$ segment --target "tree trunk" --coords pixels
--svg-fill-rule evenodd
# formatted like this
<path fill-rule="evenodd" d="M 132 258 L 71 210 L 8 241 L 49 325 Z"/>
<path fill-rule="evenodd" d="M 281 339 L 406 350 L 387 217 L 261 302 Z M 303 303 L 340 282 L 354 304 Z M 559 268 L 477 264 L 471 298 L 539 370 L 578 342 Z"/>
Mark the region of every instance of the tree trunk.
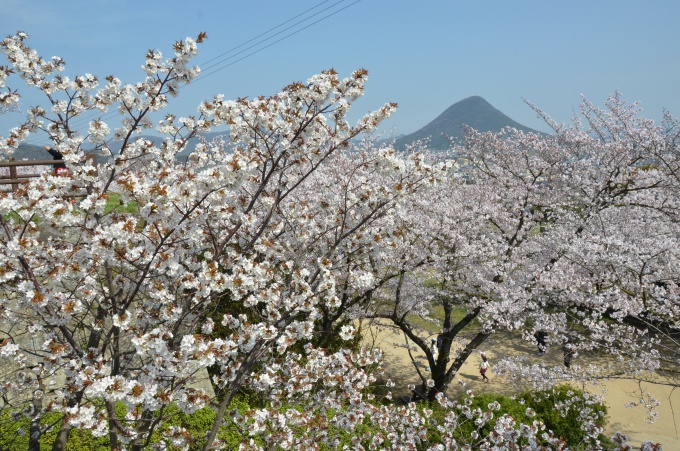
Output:
<path fill-rule="evenodd" d="M 67 423 L 65 415 L 56 438 L 52 446 L 52 451 L 64 451 L 68 442 L 70 433 L 72 427 Z M 101 334 L 99 330 L 93 329 L 90 333 L 88 340 L 87 349 L 98 347 L 101 339 Z M 84 390 L 79 390 L 69 403 L 69 407 L 77 406 L 80 402 L 84 393 Z M 96 320 L 102 320 L 106 314 L 106 310 L 99 306 L 98 307 Z"/>
<path fill-rule="evenodd" d="M 437 360 L 432 368 L 432 378 L 435 385 L 428 390 L 428 399 L 435 400 L 437 394 L 441 392 L 445 393 L 448 385 L 469 355 L 468 349 L 473 349 L 484 340 L 476 344 L 477 336 L 470 342 L 450 367 L 448 367 L 451 346 L 454 338 L 478 316 L 481 310 L 479 307 L 469 313 L 457 323 L 452 325 L 451 318 L 453 313 L 453 309 L 450 303 L 445 303 L 444 308 L 445 312 L 444 325 L 447 330 L 443 335 L 443 343 Z"/>
<path fill-rule="evenodd" d="M 44 393 L 44 387 L 39 374 L 38 377 L 38 389 L 34 391 L 32 402 L 34 416 L 31 418 L 29 435 L 29 442 L 28 451 L 40 451 L 40 439 L 42 435 L 41 420 L 42 401 L 43 395 L 36 396 L 37 391 Z"/>
<path fill-rule="evenodd" d="M 235 377 L 230 386 L 225 392 L 224 397 L 221 401 L 212 427 L 206 437 L 206 441 L 202 449 L 203 451 L 207 451 L 211 449 L 214 441 L 225 417 L 227 409 L 240 387 L 243 380 L 252 367 L 259 359 L 266 348 L 265 343 L 261 341 L 256 344 L 251 352 L 240 366 Z"/>
<path fill-rule="evenodd" d="M 445 393 L 451 381 L 455 376 L 460 368 L 465 362 L 472 352 L 482 344 L 490 335 L 482 331 L 477 334 L 465 347 L 447 370 L 446 367 L 449 361 L 448 354 L 442 362 L 441 354 L 432 374 L 432 378 L 435 385 L 428 390 L 428 399 L 435 400 L 438 393 Z"/>
<path fill-rule="evenodd" d="M 152 428 L 153 414 L 149 410 L 145 410 L 142 414 L 140 420 L 138 420 L 138 424 L 137 431 L 138 435 L 131 444 L 131 451 L 142 451 L 144 447 L 148 444 L 148 437 Z"/>

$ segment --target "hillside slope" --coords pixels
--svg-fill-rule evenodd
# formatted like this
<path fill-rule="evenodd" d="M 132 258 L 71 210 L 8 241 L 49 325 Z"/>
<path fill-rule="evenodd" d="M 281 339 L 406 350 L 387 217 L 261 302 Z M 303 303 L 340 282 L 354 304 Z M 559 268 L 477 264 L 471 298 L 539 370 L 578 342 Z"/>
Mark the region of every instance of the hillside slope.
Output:
<path fill-rule="evenodd" d="M 402 150 L 409 144 L 419 139 L 430 138 L 430 148 L 437 150 L 444 150 L 450 148 L 450 142 L 447 136 L 461 140 L 464 136 L 464 129 L 466 125 L 481 131 L 497 132 L 506 127 L 511 127 L 528 132 L 538 132 L 513 120 L 503 113 L 495 108 L 480 96 L 472 96 L 454 104 L 425 126 L 413 133 L 396 140 L 396 148 Z"/>

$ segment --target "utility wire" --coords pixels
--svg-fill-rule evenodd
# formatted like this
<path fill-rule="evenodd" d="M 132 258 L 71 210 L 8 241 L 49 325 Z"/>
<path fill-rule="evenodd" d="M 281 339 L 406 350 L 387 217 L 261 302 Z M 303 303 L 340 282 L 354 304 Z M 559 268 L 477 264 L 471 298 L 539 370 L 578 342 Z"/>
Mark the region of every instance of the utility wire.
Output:
<path fill-rule="evenodd" d="M 223 53 L 204 62 L 203 64 L 207 64 L 221 57 L 226 55 L 239 48 L 253 41 L 290 22 L 300 17 L 324 4 L 333 0 L 325 0 L 318 4 L 295 16 L 277 25 L 262 33 Z M 339 3 L 346 0 L 341 0 Z"/>
<path fill-rule="evenodd" d="M 321 2 L 301 13 L 279 24 L 229 50 L 208 60 L 204 63 L 199 63 L 198 66 L 200 67 L 230 53 L 259 38 L 302 16 L 328 2 L 333 0 L 325 0 Z M 77 119 L 70 123 L 77 128 L 83 126 L 91 119 L 93 119 L 98 116 L 98 111 L 92 111 L 81 116 Z M 100 117 L 100 119 L 105 119 L 112 118 L 118 114 L 115 112 L 110 112 Z M 346 0 L 340 0 L 340 1 L 331 6 L 331 7 L 345 1 Z M 218 63 L 208 66 L 208 68 L 215 67 Z M 270 37 L 259 42 L 264 42 L 272 37 Z M 309 19 L 308 18 L 298 23 L 298 24 Z M 316 14 L 309 17 L 314 17 Z M 327 10 L 327 8 L 321 11 Z M 44 142 L 47 142 L 46 138 Z"/>
<path fill-rule="evenodd" d="M 278 39 L 247 54 L 227 64 L 222 64 L 233 58 L 279 35 L 342 3 L 347 0 L 340 0 L 327 7 L 296 23 L 228 57 L 206 67 L 207 70 L 215 68 L 214 70 L 204 73 L 196 78 L 190 83 L 184 86 L 185 89 L 197 82 L 206 78 L 266 49 L 305 30 L 310 27 L 319 23 L 360 2 L 362 0 L 357 0 L 318 19 Z M 281 23 L 229 50 L 208 60 L 202 64 L 207 64 L 232 52 L 256 40 L 289 23 L 315 9 L 333 0 L 326 0 Z M 87 115 L 80 117 L 72 122 L 77 127 L 83 126 L 91 119 L 97 117 L 97 112 L 93 112 Z M 108 119 L 118 115 L 117 111 L 113 111 L 101 116 L 100 119 Z M 45 138 L 37 142 L 44 143 L 49 143 L 49 139 Z"/>
<path fill-rule="evenodd" d="M 345 1 L 341 0 L 290 26 L 232 55 L 213 64 L 207 65 L 209 63 L 236 50 L 286 24 L 300 17 L 326 3 L 333 0 L 326 0 L 276 26 L 215 57 L 214 57 L 204 63 L 197 64 L 204 70 L 209 70 L 219 66 L 225 62 L 297 26 Z M 222 69 L 231 66 L 235 63 L 269 47 L 345 9 L 362 0 L 358 0 L 353 3 L 308 25 L 307 26 L 249 54 L 223 67 Z M 98 116 L 97 111 L 93 111 L 80 117 L 71 123 L 76 127 L 84 126 L 89 120 Z M 184 89 L 199 80 L 205 78 L 221 69 L 207 73 L 196 78 L 190 83 L 184 86 Z M 101 119 L 107 119 L 116 116 L 117 112 L 111 112 L 101 116 Z"/>
<path fill-rule="evenodd" d="M 362 0 L 355 0 L 354 2 L 319 19 L 291 33 L 248 54 L 232 62 L 210 72 L 207 72 L 195 78 L 189 85 L 190 85 L 215 73 L 227 68 L 240 61 L 264 50 L 296 34 L 338 13 L 360 2 Z M 281 33 L 277 33 L 275 36 Z"/>
<path fill-rule="evenodd" d="M 318 12 L 270 36 L 257 42 L 234 54 L 211 65 L 207 65 L 203 68 L 206 70 L 210 69 L 237 56 L 287 31 L 330 9 L 347 0 L 340 0 Z M 208 61 L 212 61 L 237 49 L 248 43 L 251 42 L 257 38 L 253 38 L 245 43 L 240 45 L 221 55 Z M 262 36 L 279 27 L 284 24 L 278 26 L 258 36 L 258 37 Z M 315 22 L 305 28 L 317 23 Z M 330 17 L 333 13 L 324 18 Z M 342 10 L 343 9 L 336 11 L 336 13 Z M 292 19 L 286 22 L 287 23 L 294 19 Z M 300 31 L 304 29 L 303 27 Z M 346 7 L 342 9 L 348 8 Z"/>

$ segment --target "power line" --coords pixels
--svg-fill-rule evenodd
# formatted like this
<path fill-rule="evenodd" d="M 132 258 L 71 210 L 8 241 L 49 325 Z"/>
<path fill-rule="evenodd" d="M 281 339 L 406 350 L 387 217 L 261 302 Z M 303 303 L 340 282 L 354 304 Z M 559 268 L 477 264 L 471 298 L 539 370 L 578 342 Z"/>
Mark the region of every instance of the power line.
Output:
<path fill-rule="evenodd" d="M 207 70 L 219 65 L 224 62 L 253 48 L 291 29 L 300 24 L 305 22 L 314 17 L 347 0 L 340 0 L 324 9 L 276 33 L 264 39 L 259 41 L 252 45 L 240 51 L 235 54 L 224 59 L 214 64 L 205 66 L 204 69 Z M 235 50 L 252 41 L 257 38 L 253 38 L 245 43 L 240 45 L 221 55 L 208 61 L 212 61 Z M 282 26 L 280 25 L 258 36 L 259 37 L 269 33 L 269 31 L 272 31 L 276 28 Z M 292 21 L 292 19 L 285 23 Z M 317 22 L 314 22 L 312 25 Z M 338 10 L 338 12 L 342 10 Z M 332 15 L 336 13 L 330 14 Z"/>
<path fill-rule="evenodd" d="M 266 35 L 275 30 L 288 23 L 333 0 L 325 0 L 283 22 L 246 41 L 202 63 L 197 64 L 201 69 L 205 65 L 234 51 L 261 37 Z M 89 120 L 98 116 L 97 112 L 93 111 L 88 114 L 83 115 L 73 122 L 74 126 L 84 126 Z M 254 46 L 266 41 L 286 30 L 319 14 L 319 12 L 274 35 L 255 44 Z M 328 7 L 321 11 L 322 12 L 336 5 L 347 0 L 341 0 Z M 116 113 L 108 113 L 101 117 L 102 118 L 114 117 Z M 214 67 L 220 63 L 215 63 L 215 64 L 207 66 L 207 69 Z M 251 46 L 241 52 L 237 53 L 237 55 L 253 47 Z"/>
<path fill-rule="evenodd" d="M 207 69 L 218 68 L 209 72 L 205 72 L 190 83 L 184 86 L 185 89 L 197 82 L 206 78 L 266 49 L 307 29 L 339 13 L 361 1 L 357 0 L 318 19 L 294 31 L 227 64 L 222 64 L 233 58 L 268 41 L 326 11 L 327 11 L 347 0 L 340 0 L 325 8 L 266 38 L 261 40 L 250 46 L 216 63 L 207 66 Z M 279 24 L 231 49 L 206 61 L 203 65 L 209 63 L 230 53 L 260 38 L 331 1 L 333 0 L 324 0 L 316 5 Z M 97 117 L 96 111 L 81 117 L 74 121 L 76 127 L 83 126 L 91 119 Z M 116 116 L 118 112 L 110 112 L 100 117 L 100 119 L 108 119 Z M 46 143 L 50 141 L 46 138 L 37 142 Z"/>
<path fill-rule="evenodd" d="M 207 73 L 195 78 L 189 85 L 190 85 L 211 75 L 233 65 L 234 64 L 240 61 L 264 50 L 272 46 L 277 43 L 282 41 L 314 25 L 358 3 L 363 0 L 355 0 L 354 2 L 326 16 L 325 16 L 318 20 L 285 36 L 238 59 L 224 66 Z"/>
<path fill-rule="evenodd" d="M 298 18 L 326 3 L 333 0 L 325 0 L 309 9 L 275 26 L 264 32 L 221 54 L 204 62 L 203 64 L 207 64 L 253 41 L 290 22 Z M 340 3 L 346 0 L 342 0 L 336 3 Z"/>

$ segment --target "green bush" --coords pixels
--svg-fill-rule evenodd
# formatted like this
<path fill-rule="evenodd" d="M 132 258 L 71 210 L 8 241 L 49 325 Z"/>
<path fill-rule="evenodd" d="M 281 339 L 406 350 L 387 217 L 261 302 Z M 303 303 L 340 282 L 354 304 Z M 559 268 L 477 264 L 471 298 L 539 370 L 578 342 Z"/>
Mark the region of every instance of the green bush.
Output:
<path fill-rule="evenodd" d="M 493 414 L 493 418 L 485 423 L 480 427 L 475 424 L 475 417 L 458 425 L 457 435 L 457 439 L 467 441 L 473 431 L 477 431 L 481 438 L 489 435 L 495 426 L 497 419 L 507 414 L 513 418 L 517 423 L 530 423 L 534 421 L 527 416 L 525 406 L 518 400 L 508 396 L 492 393 L 479 393 L 472 397 L 464 396 L 458 400 L 462 403 L 468 403 L 471 410 L 479 409 L 483 412 L 490 410 L 490 405 L 497 403 L 501 406 L 499 410 L 492 410 Z"/>
<path fill-rule="evenodd" d="M 11 413 L 4 409 L 0 415 L 0 450 L 7 451 L 23 451 L 28 449 L 29 442 L 30 422 L 29 418 L 23 416 L 16 421 L 12 419 Z M 68 444 L 67 442 L 66 451 L 97 451 L 110 448 L 109 437 L 95 437 L 88 431 L 73 429 L 70 434 Z M 40 447 L 41 451 L 50 451 L 55 440 L 61 423 L 62 414 L 53 413 L 42 416 L 41 423 L 42 427 L 53 426 L 41 436 Z"/>
<path fill-rule="evenodd" d="M 588 442 L 586 432 L 581 429 L 581 411 L 585 409 L 587 416 L 591 418 L 596 425 L 603 426 L 607 418 L 607 408 L 603 403 L 596 401 L 596 397 L 587 392 L 567 386 L 557 386 L 550 390 L 538 391 L 526 391 L 515 397 L 506 396 L 490 393 L 475 394 L 474 397 L 462 396 L 459 401 L 463 403 L 468 402 L 471 410 L 478 408 L 483 411 L 488 410 L 490 404 L 496 402 L 500 403 L 500 409 L 494 412 L 494 418 L 478 427 L 474 422 L 474 417 L 469 421 L 459 424 L 457 434 L 461 439 L 468 437 L 475 429 L 482 437 L 486 437 L 492 430 L 498 418 L 507 414 L 518 423 L 530 424 L 537 420 L 543 422 L 547 430 L 552 431 L 556 437 L 561 437 L 572 448 L 589 447 L 593 444 Z M 602 435 L 598 439 L 602 443 L 608 443 L 609 439 Z"/>
<path fill-rule="evenodd" d="M 30 421 L 27 417 L 22 417 L 16 421 L 12 419 L 11 413 L 5 410 L 0 414 L 0 451 L 22 451 L 28 449 Z M 164 413 L 169 417 L 164 424 L 168 426 L 180 426 L 186 428 L 192 435 L 200 440 L 211 427 L 215 417 L 215 411 L 209 408 L 203 408 L 189 415 L 180 411 L 176 407 L 170 406 Z M 110 448 L 109 436 L 95 437 L 87 430 L 80 430 L 73 428 L 70 433 L 66 451 L 97 451 Z M 42 426 L 52 425 L 53 427 L 42 435 L 40 442 L 41 451 L 50 451 L 55 440 L 61 423 L 62 414 L 54 413 L 43 415 L 41 422 Z M 118 403 L 115 410 L 118 417 L 123 418 L 127 409 L 124 404 Z M 161 439 L 161 431 L 155 431 L 152 436 L 152 443 L 158 443 Z M 231 437 L 230 443 L 239 446 L 241 436 Z M 224 435 L 230 431 L 226 430 Z"/>
<path fill-rule="evenodd" d="M 454 433 L 461 443 L 467 442 L 474 430 L 478 433 L 480 440 L 490 434 L 498 418 L 508 414 L 518 423 L 530 424 L 534 421 L 542 421 L 549 430 L 567 442 L 572 449 L 587 448 L 594 444 L 586 442 L 586 433 L 579 428 L 581 409 L 589 409 L 589 414 L 598 425 L 605 425 L 607 411 L 606 406 L 595 400 L 594 396 L 568 386 L 559 386 L 549 390 L 524 392 L 515 397 L 491 393 L 481 393 L 472 397 L 462 396 L 458 401 L 470 408 L 474 412 L 476 408 L 483 412 L 489 411 L 489 406 L 501 406 L 493 412 L 493 418 L 480 425 L 475 424 L 476 415 L 459 423 Z M 203 444 L 205 435 L 211 428 L 215 418 L 214 410 L 207 407 L 190 414 L 183 413 L 173 405 L 164 411 L 166 417 L 165 426 L 177 426 L 185 428 L 195 440 L 190 449 L 199 449 Z M 24 450 L 28 448 L 29 419 L 24 417 L 15 421 L 8 410 L 0 412 L 0 451 Z M 354 447 L 352 439 L 358 436 L 366 447 L 375 435 L 382 433 L 377 425 L 371 424 L 367 419 L 352 433 L 330 425 L 326 438 L 337 439 L 340 447 Z M 73 429 L 66 449 L 70 451 L 95 451 L 109 448 L 109 437 L 93 437 L 90 432 Z M 426 423 L 428 443 L 440 443 L 441 433 L 434 424 L 442 424 L 446 411 L 436 403 L 418 403 L 418 410 L 431 409 L 431 422 Z M 218 438 L 226 443 L 227 449 L 236 449 L 243 441 L 251 438 L 240 431 L 233 422 L 227 421 L 218 434 Z M 57 434 L 61 416 L 57 413 L 43 416 L 43 425 L 54 424 L 53 428 L 41 438 L 41 450 L 50 450 Z M 261 404 L 262 398 L 252 399 L 246 394 L 233 399 L 229 411 L 236 409 L 242 414 Z M 292 403 L 281 407 L 281 411 L 292 409 L 302 410 L 304 406 Z M 116 413 L 122 419 L 125 415 L 126 409 L 124 405 L 116 404 Z M 294 435 L 300 438 L 309 432 L 305 428 L 294 429 Z M 152 437 L 152 443 L 158 443 L 162 439 L 160 431 L 155 431 Z M 379 406 L 385 402 L 381 396 L 376 396 L 374 403 Z M 252 437 L 258 444 L 264 445 L 260 437 Z M 609 441 L 601 435 L 600 440 L 606 445 Z M 320 450 L 331 449 L 320 443 Z M 390 443 L 386 440 L 382 446 L 389 447 Z M 335 414 L 327 411 L 331 419 Z M 24 431 L 23 435 L 17 433 L 20 429 Z"/>
<path fill-rule="evenodd" d="M 555 435 L 562 438 L 572 447 L 583 444 L 586 438 L 586 432 L 580 429 L 581 419 L 581 410 L 586 409 L 595 424 L 602 426 L 607 422 L 607 407 L 603 403 L 596 401 L 595 396 L 587 392 L 565 385 L 560 385 L 549 390 L 539 391 L 528 391 L 518 395 L 517 399 L 524 402 L 526 406 L 534 410 L 537 418 L 543 421 L 547 429 L 551 430 Z M 607 438 L 601 435 L 598 439 L 607 442 Z"/>

